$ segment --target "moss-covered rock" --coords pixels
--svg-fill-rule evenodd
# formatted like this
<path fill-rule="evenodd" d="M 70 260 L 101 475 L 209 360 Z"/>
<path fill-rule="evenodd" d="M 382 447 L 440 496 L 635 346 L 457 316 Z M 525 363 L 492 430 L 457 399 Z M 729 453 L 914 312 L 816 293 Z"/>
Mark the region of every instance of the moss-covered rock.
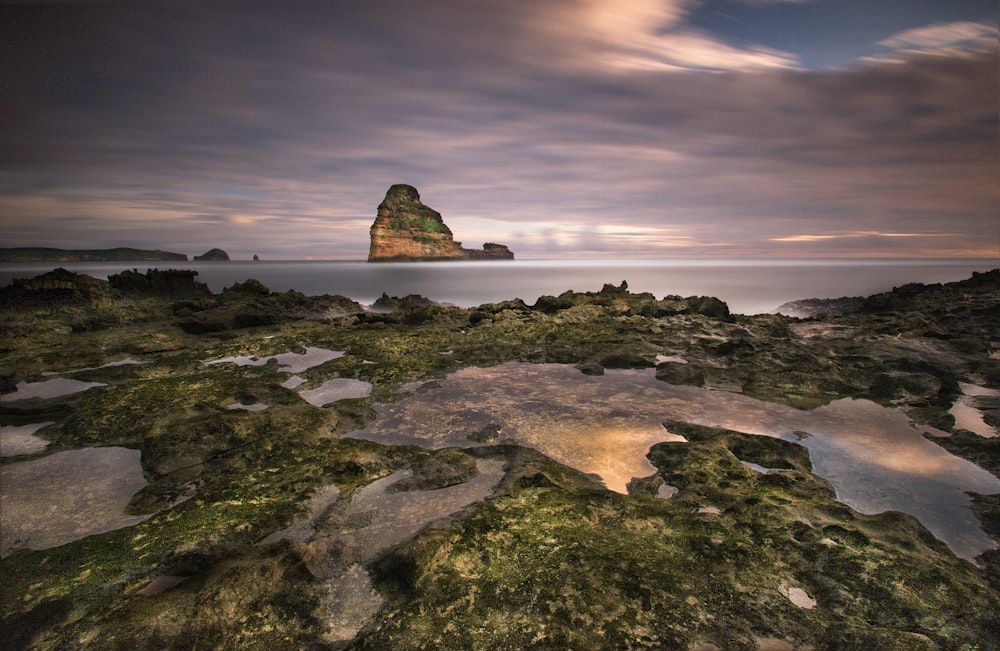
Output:
<path fill-rule="evenodd" d="M 380 618 L 363 631 L 354 648 L 687 648 L 709 642 L 723 648 L 754 649 L 762 639 L 782 639 L 820 648 L 937 648 L 968 644 L 982 649 L 996 643 L 995 618 L 996 597 L 973 567 L 957 560 L 912 518 L 898 514 L 860 516 L 837 502 L 829 485 L 809 473 L 808 453 L 795 443 L 672 422 L 691 442 L 660 444 L 649 455 L 662 477 L 682 490 L 670 500 L 621 496 L 563 478 L 536 458 L 533 472 L 522 472 L 507 494 L 485 503 L 459 522 L 425 532 L 376 564 L 375 575 L 390 601 Z M 739 462 L 750 458 L 787 470 L 760 475 Z M 794 587 L 816 600 L 813 609 L 796 605 L 788 595 Z"/>

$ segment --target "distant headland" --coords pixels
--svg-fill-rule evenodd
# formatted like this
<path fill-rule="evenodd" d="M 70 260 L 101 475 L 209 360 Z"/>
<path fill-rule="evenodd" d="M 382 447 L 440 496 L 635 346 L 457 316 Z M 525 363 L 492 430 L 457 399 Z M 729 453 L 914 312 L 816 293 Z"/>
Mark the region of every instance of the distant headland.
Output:
<path fill-rule="evenodd" d="M 122 247 L 107 249 L 89 249 L 73 250 L 45 247 L 18 247 L 16 248 L 0 248 L 0 262 L 114 262 L 180 261 L 188 261 L 188 255 L 160 250 L 147 250 Z M 201 255 L 194 256 L 194 261 L 227 261 L 231 259 L 223 249 L 214 248 Z"/>
<path fill-rule="evenodd" d="M 44 247 L 21 247 L 17 248 L 0 248 L 0 262 L 74 261 L 188 261 L 188 255 L 158 250 L 147 250 L 128 248 L 70 250 Z"/>
<path fill-rule="evenodd" d="M 514 254 L 504 244 L 486 243 L 481 250 L 463 248 L 460 242 L 454 241 L 452 232 L 444 222 L 440 213 L 423 204 L 415 187 L 403 184 L 397 184 L 390 187 L 383 201 L 378 207 L 377 216 L 370 230 L 371 241 L 368 262 L 463 260 L 513 260 Z"/>

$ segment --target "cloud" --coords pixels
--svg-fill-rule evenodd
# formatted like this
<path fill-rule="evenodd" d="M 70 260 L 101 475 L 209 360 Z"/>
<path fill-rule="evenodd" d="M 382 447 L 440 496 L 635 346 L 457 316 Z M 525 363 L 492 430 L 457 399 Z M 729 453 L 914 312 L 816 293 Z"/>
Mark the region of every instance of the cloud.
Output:
<path fill-rule="evenodd" d="M 960 21 L 948 23 L 939 23 L 908 29 L 881 40 L 879 45 L 892 51 L 889 53 L 869 58 L 868 60 L 900 62 L 906 58 L 921 55 L 945 56 L 952 57 L 988 51 L 996 47 L 998 34 L 997 25 L 983 22 Z"/>
<path fill-rule="evenodd" d="M 823 235 L 809 234 L 796 235 L 770 238 L 771 241 L 778 242 L 814 242 L 826 240 L 872 237 L 897 238 L 928 237 L 955 236 L 952 234 L 932 234 L 910 233 L 885 233 L 869 231 L 870 232 L 856 232 L 837 234 L 827 234 Z"/>
<path fill-rule="evenodd" d="M 793 248 L 796 252 L 796 257 L 882 257 L 891 258 L 934 257 L 965 257 L 996 258 L 996 243 L 985 241 L 971 241 L 959 233 L 928 232 L 917 233 L 850 232 L 835 234 L 807 234 L 772 238 L 773 242 Z"/>
<path fill-rule="evenodd" d="M 895 49 L 913 48 L 923 50 L 934 50 L 964 46 L 974 49 L 981 49 L 995 42 L 997 31 L 996 25 L 964 21 L 951 23 L 939 23 L 903 31 L 881 41 L 880 45 Z"/>
<path fill-rule="evenodd" d="M 372 12 L 367 3 L 254 4 L 233 12 L 230 4 L 66 7 L 9 22 L 16 39 L 6 41 L 0 69 L 14 91 L 0 98 L 0 185 L 4 245 L 44 244 L 51 237 L 99 243 L 128 237 L 129 243 L 199 253 L 211 246 L 274 257 L 363 258 L 376 207 L 391 183 L 413 183 L 463 242 L 501 241 L 521 255 L 713 256 L 796 255 L 808 250 L 850 256 L 882 251 L 956 251 L 981 250 L 998 239 L 996 50 L 823 72 L 790 69 L 791 58 L 733 47 L 685 26 L 689 2 L 602 3 L 482 3 L 392 3 L 393 12 Z M 841 233 L 927 233 L 929 238 L 847 237 L 776 242 L 774 238 Z M 945 222 L 955 238 L 934 237 Z"/>
<path fill-rule="evenodd" d="M 738 48 L 690 27 L 685 21 L 686 16 L 698 3 L 694 0 L 635 0 L 625 3 L 616 3 L 599 0 L 578 0 L 568 7 L 561 3 L 539 18 L 535 26 L 554 36 L 555 41 L 571 48 L 572 56 L 559 59 L 565 66 L 570 62 L 592 69 L 596 67 L 616 69 L 654 71 L 743 71 L 767 69 L 789 69 L 799 67 L 796 55 L 761 46 Z"/>

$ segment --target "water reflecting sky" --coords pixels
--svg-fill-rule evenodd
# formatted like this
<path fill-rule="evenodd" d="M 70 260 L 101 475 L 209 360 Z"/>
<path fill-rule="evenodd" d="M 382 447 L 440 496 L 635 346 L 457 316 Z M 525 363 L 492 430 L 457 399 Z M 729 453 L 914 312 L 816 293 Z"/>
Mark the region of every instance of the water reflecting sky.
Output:
<path fill-rule="evenodd" d="M 390 443 L 415 444 L 431 448 L 475 445 L 467 436 L 493 423 L 501 427 L 501 436 L 535 448 L 557 460 L 579 470 L 600 475 L 609 488 L 623 493 L 630 478 L 655 472 L 644 456 L 653 443 L 678 439 L 661 427 L 663 421 L 674 420 L 792 439 L 796 431 L 812 435 L 801 442 L 809 449 L 816 473 L 831 482 L 841 500 L 864 514 L 895 510 L 912 514 L 963 558 L 971 559 L 994 546 L 970 511 L 967 491 L 988 494 L 1000 493 L 1000 481 L 980 467 L 952 455 L 923 436 L 902 413 L 862 400 L 841 400 L 816 410 L 804 411 L 732 393 L 672 385 L 656 380 L 652 370 L 607 372 L 603 377 L 585 376 L 571 366 L 511 363 L 491 368 L 469 368 L 458 371 L 441 382 L 440 388 L 419 392 L 395 404 L 378 406 L 379 416 L 371 426 L 350 436 Z"/>

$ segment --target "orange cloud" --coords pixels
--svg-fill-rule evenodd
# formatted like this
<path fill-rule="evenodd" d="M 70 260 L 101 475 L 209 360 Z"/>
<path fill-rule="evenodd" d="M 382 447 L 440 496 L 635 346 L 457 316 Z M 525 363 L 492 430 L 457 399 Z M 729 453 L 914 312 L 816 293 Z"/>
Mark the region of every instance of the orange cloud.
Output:
<path fill-rule="evenodd" d="M 815 234 L 802 234 L 782 237 L 770 238 L 770 241 L 779 242 L 813 242 L 826 240 L 845 239 L 869 237 L 903 238 L 920 237 L 932 237 L 953 236 L 953 234 L 929 233 L 885 233 L 874 231 L 861 231 L 839 234 L 827 234 L 823 235 Z"/>

